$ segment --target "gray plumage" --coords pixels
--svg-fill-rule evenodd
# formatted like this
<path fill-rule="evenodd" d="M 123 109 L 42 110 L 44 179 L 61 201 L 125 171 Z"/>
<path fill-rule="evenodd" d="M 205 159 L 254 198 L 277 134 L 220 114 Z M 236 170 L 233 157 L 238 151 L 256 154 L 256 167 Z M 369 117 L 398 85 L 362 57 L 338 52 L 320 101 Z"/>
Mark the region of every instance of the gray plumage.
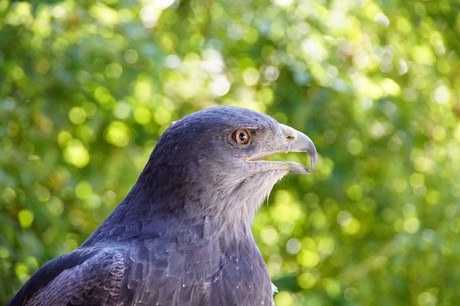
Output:
<path fill-rule="evenodd" d="M 126 197 L 98 229 L 76 250 L 50 261 L 40 268 L 10 301 L 9 305 L 273 305 L 272 285 L 265 264 L 252 235 L 251 226 L 254 214 L 275 183 L 289 173 L 305 174 L 310 172 L 305 166 L 292 162 L 262 160 L 268 155 L 291 152 L 309 152 L 313 168 L 316 162 L 316 151 L 312 142 L 306 135 L 281 124 L 264 114 L 236 107 L 214 107 L 187 116 L 172 124 L 160 138 L 137 182 Z"/>

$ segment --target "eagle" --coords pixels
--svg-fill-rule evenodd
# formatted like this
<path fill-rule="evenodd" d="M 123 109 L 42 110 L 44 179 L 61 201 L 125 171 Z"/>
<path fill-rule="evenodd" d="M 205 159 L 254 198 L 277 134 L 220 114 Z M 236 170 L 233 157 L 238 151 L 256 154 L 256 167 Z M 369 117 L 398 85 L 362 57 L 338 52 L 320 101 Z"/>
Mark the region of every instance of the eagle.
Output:
<path fill-rule="evenodd" d="M 254 215 L 276 182 L 288 174 L 309 174 L 314 169 L 317 158 L 316 148 L 308 136 L 288 126 L 281 124 L 266 114 L 243 108 L 227 106 L 216 106 L 190 114 L 172 123 L 159 139 L 136 183 L 127 195 L 108 217 L 78 249 L 47 262 L 25 283 L 6 305 L 274 305 L 273 288 L 268 271 L 251 231 Z M 311 169 L 298 162 L 265 160 L 267 156 L 290 152 L 307 152 L 311 160 Z"/>

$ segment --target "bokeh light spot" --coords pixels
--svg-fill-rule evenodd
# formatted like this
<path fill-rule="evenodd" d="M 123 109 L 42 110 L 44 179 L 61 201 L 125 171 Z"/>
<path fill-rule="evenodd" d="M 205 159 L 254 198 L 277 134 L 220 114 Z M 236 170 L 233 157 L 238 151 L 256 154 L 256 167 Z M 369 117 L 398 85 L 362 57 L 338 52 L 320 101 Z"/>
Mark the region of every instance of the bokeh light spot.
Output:
<path fill-rule="evenodd" d="M 34 219 L 34 213 L 29 209 L 23 209 L 19 211 L 18 216 L 19 223 L 22 228 L 28 228 L 31 226 Z"/>
<path fill-rule="evenodd" d="M 71 139 L 67 144 L 64 151 L 64 159 L 70 164 L 78 168 L 82 168 L 86 166 L 89 162 L 90 160 L 90 156 L 87 150 L 83 144 L 78 140 L 75 139 Z"/>
<path fill-rule="evenodd" d="M 275 304 L 278 305 L 289 306 L 294 305 L 294 299 L 291 292 L 286 291 L 281 291 L 275 295 Z"/>
<path fill-rule="evenodd" d="M 279 239 L 279 234 L 273 227 L 267 226 L 263 228 L 262 227 L 261 233 L 260 233 L 262 241 L 266 244 L 271 246 L 276 244 L 277 243 Z"/>
<path fill-rule="evenodd" d="M 310 250 L 302 249 L 298 255 L 297 256 L 297 260 L 299 264 L 306 268 L 312 268 L 318 265 L 320 258 L 318 253 L 314 251 Z"/>
<path fill-rule="evenodd" d="M 107 142 L 114 145 L 118 147 L 124 147 L 129 143 L 131 135 L 130 131 L 126 124 L 120 121 L 114 121 L 112 122 L 111 122 L 106 131 L 105 137 Z"/>
<path fill-rule="evenodd" d="M 68 115 L 71 122 L 76 125 L 80 125 L 84 123 L 86 120 L 87 115 L 85 111 L 82 107 L 72 107 L 70 110 Z"/>
<path fill-rule="evenodd" d="M 114 116 L 119 119 L 125 119 L 129 117 L 131 113 L 131 106 L 127 103 L 123 101 L 119 101 L 121 102 L 117 102 L 113 111 Z"/>
<path fill-rule="evenodd" d="M 419 219 L 414 216 L 413 217 L 409 217 L 404 220 L 404 230 L 409 233 L 413 234 L 417 232 L 420 226 L 420 223 Z"/>
<path fill-rule="evenodd" d="M 139 106 L 134 109 L 134 120 L 138 123 L 142 125 L 146 125 L 151 122 L 151 120 L 152 116 L 150 111 L 148 108 L 141 106 Z"/>
<path fill-rule="evenodd" d="M 46 202 L 46 206 L 47 208 L 53 215 L 58 216 L 62 215 L 63 211 L 64 211 L 64 207 L 63 203 L 59 198 L 55 197 L 51 197 L 49 201 Z"/>
<path fill-rule="evenodd" d="M 259 80 L 260 76 L 259 71 L 256 69 L 252 67 L 248 67 L 250 68 L 246 68 L 243 72 L 243 80 L 245 84 L 249 86 L 253 86 L 257 84 Z"/>
<path fill-rule="evenodd" d="M 159 107 L 159 108 L 155 110 L 154 115 L 154 119 L 157 124 L 161 125 L 170 124 L 171 122 L 171 111 L 163 107 Z"/>
<path fill-rule="evenodd" d="M 292 254 L 296 254 L 300 251 L 301 247 L 301 245 L 300 241 L 296 238 L 291 238 L 293 239 L 288 240 L 286 244 L 286 249 L 288 253 Z"/>
<path fill-rule="evenodd" d="M 125 61 L 129 64 L 133 64 L 137 62 L 139 57 L 138 52 L 132 49 L 128 49 L 124 54 L 124 57 Z"/>
<path fill-rule="evenodd" d="M 439 104 L 445 104 L 449 102 L 450 98 L 450 92 L 448 88 L 444 85 L 441 85 L 437 87 L 433 93 L 432 97 L 435 102 Z"/>
<path fill-rule="evenodd" d="M 92 194 L 92 188 L 90 184 L 86 181 L 82 181 L 78 183 L 75 189 L 75 194 L 78 198 L 82 200 L 86 200 L 89 199 Z"/>
<path fill-rule="evenodd" d="M 119 78 L 123 72 L 123 68 L 120 64 L 116 63 L 111 63 L 107 65 L 105 69 L 105 74 L 106 72 L 107 77 L 112 78 Z"/>
<path fill-rule="evenodd" d="M 211 91 L 217 96 L 222 96 L 228 93 L 229 89 L 230 91 L 231 84 L 228 80 L 224 75 L 219 75 L 212 81 L 211 86 Z"/>
<path fill-rule="evenodd" d="M 362 151 L 363 147 L 362 143 L 359 139 L 355 138 L 353 138 L 349 140 L 347 144 L 347 149 L 351 154 L 356 155 L 357 155 Z"/>
<path fill-rule="evenodd" d="M 307 289 L 312 288 L 316 283 L 318 278 L 314 275 L 313 274 L 308 272 L 304 272 L 304 273 L 299 274 L 297 278 L 297 281 L 300 287 Z"/>

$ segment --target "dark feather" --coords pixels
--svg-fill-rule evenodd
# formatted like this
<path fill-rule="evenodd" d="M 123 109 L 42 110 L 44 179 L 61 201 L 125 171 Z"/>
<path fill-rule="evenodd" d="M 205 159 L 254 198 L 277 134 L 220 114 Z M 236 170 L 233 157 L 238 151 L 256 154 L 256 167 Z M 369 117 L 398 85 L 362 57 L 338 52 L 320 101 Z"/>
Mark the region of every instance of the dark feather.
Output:
<path fill-rule="evenodd" d="M 98 305 L 113 305 L 118 300 L 122 281 L 129 269 L 126 264 L 123 254 L 115 250 L 79 249 L 71 253 L 62 256 L 48 262 L 38 270 L 7 305 Z"/>

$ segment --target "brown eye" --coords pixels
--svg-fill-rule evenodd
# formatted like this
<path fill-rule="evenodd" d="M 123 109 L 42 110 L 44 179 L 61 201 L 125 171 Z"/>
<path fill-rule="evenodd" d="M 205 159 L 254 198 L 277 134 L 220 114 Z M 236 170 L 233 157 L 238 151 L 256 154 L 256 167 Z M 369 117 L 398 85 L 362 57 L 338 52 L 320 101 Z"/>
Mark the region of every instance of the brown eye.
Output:
<path fill-rule="evenodd" d="M 247 144 L 249 143 L 251 134 L 250 134 L 249 130 L 245 129 L 238 129 L 232 133 L 232 138 L 236 143 L 241 144 Z"/>

